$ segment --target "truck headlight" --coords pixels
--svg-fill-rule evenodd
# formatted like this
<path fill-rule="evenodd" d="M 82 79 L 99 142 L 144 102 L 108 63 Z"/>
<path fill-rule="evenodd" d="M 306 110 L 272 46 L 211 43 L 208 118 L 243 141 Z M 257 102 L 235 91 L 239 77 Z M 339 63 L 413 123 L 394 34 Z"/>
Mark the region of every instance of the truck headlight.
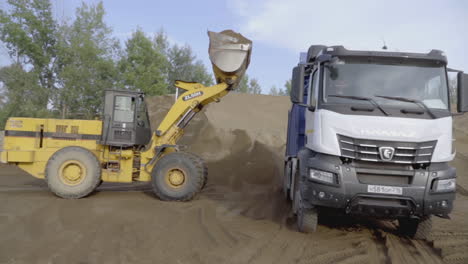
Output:
<path fill-rule="evenodd" d="M 335 184 L 335 175 L 332 173 L 318 170 L 312 169 L 309 170 L 309 175 L 310 179 L 333 184 L 334 182 Z"/>
<path fill-rule="evenodd" d="M 451 191 L 455 190 L 456 186 L 456 179 L 454 178 L 450 179 L 445 179 L 437 180 L 435 190 L 440 192 L 441 191 Z"/>

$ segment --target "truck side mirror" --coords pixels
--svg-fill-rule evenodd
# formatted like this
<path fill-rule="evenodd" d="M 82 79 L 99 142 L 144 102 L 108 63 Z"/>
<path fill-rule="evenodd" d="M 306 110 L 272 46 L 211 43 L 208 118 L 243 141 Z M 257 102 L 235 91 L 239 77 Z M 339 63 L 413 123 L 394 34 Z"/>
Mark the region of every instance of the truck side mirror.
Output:
<path fill-rule="evenodd" d="M 466 112 L 468 112 L 468 74 L 464 74 L 463 72 L 459 72 L 457 75 L 457 95 L 458 93 L 457 111 L 461 113 Z"/>
<path fill-rule="evenodd" d="M 293 68 L 292 77 L 291 87 L 290 98 L 293 103 L 303 103 L 304 87 L 304 78 L 305 66 L 303 65 L 299 65 Z"/>

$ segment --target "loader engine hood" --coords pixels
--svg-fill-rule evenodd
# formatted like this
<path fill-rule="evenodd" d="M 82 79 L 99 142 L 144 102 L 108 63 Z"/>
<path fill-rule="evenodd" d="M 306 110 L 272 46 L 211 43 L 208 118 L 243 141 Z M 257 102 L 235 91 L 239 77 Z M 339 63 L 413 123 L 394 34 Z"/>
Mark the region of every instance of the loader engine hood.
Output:
<path fill-rule="evenodd" d="M 343 156 L 343 144 L 339 141 L 345 138 L 349 141 L 363 142 L 361 140 L 372 140 L 376 142 L 384 142 L 399 144 L 423 144 L 425 142 L 431 142 L 435 145 L 432 151 L 431 162 L 447 162 L 453 160 L 455 155 L 452 149 L 452 117 L 439 118 L 435 119 L 419 119 L 377 116 L 358 116 L 341 114 L 327 110 L 319 109 L 314 116 L 312 112 L 305 114 L 313 118 L 313 122 L 309 122 L 306 128 L 307 142 L 307 147 L 317 152 L 329 154 L 337 156 Z"/>

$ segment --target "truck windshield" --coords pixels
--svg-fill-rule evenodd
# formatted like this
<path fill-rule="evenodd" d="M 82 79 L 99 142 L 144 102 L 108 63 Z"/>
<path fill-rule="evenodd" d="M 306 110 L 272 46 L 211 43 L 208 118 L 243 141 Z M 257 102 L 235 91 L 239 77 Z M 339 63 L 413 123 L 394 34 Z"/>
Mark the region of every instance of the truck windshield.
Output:
<path fill-rule="evenodd" d="M 407 107 L 408 103 L 404 101 L 390 100 L 380 97 L 383 96 L 401 97 L 421 101 L 427 108 L 448 110 L 448 93 L 445 69 L 443 66 L 421 66 L 380 64 L 358 63 L 335 63 L 333 64 L 325 65 L 324 76 L 324 87 L 323 100 L 327 103 L 345 103 L 349 104 L 351 100 L 345 96 L 355 96 L 372 98 L 380 105 L 390 105 L 400 107 Z M 366 102 L 353 100 L 353 103 L 364 103 Z M 332 95 L 341 95 L 344 97 L 330 96 Z M 381 95 L 377 98 L 375 95 Z"/>

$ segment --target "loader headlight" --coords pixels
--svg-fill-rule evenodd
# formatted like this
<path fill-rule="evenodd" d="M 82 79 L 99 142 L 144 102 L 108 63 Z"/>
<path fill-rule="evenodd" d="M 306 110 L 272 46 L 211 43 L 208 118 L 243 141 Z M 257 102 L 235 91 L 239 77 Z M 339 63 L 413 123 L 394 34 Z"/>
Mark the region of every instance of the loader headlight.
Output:
<path fill-rule="evenodd" d="M 335 183 L 335 174 L 333 173 L 323 171 L 312 169 L 309 170 L 309 175 L 310 179 L 333 184 Z"/>
<path fill-rule="evenodd" d="M 439 192 L 450 191 L 454 191 L 456 187 L 456 179 L 454 178 L 450 179 L 445 179 L 437 180 L 436 182 L 435 191 Z"/>

